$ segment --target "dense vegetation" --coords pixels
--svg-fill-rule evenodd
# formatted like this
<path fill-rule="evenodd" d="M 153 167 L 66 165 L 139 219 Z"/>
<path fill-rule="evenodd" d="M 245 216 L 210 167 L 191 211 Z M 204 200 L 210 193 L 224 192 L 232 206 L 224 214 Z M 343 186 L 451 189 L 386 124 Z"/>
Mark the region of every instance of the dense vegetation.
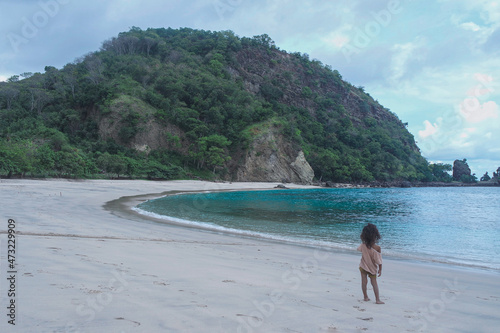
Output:
<path fill-rule="evenodd" d="M 360 87 L 355 87 L 344 81 L 338 72 L 305 54 L 284 52 L 266 35 L 240 39 L 229 31 L 215 32 L 186 29 L 133 29 L 104 42 L 100 51 L 88 54 L 60 69 L 48 66 L 43 73 L 25 73 L 11 77 L 6 83 L 0 83 L 0 176 L 73 177 L 136 177 L 154 179 L 168 179 L 198 176 L 230 178 L 244 150 L 248 148 L 254 129 L 265 124 L 271 124 L 299 149 L 303 150 L 318 179 L 350 182 L 404 180 L 449 180 L 450 165 L 431 165 L 421 156 L 412 136 L 395 114 L 384 108 Z M 138 147 L 139 137 L 150 143 Z"/>
<path fill-rule="evenodd" d="M 471 173 L 471 169 L 469 167 L 467 163 L 467 159 L 463 159 L 461 160 L 455 160 L 454 162 L 452 172 L 453 170 L 452 176 L 447 176 L 455 180 L 464 183 L 477 183 L 478 179 L 475 173 Z M 500 167 L 496 169 L 496 173 L 494 170 L 492 178 L 489 175 L 487 171 L 480 179 L 481 182 L 493 182 L 500 183 L 499 174 L 500 176 Z"/>

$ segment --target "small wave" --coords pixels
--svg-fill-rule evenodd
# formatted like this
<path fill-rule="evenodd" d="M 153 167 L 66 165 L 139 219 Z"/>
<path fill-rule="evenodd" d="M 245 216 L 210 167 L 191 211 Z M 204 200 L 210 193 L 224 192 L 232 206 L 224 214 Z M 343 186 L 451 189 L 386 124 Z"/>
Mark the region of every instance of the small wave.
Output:
<path fill-rule="evenodd" d="M 491 223 L 487 223 L 475 224 L 475 239 L 470 238 L 470 210 L 465 209 L 459 213 L 465 218 L 457 219 L 457 211 L 450 215 L 449 210 L 435 204 L 442 201 L 448 204 L 448 197 L 428 189 L 408 192 L 387 193 L 383 191 L 343 192 L 341 196 L 327 197 L 338 193 L 326 191 L 313 191 L 281 192 L 268 191 L 264 193 L 243 191 L 222 192 L 205 196 L 212 191 L 202 191 L 205 206 L 201 207 L 196 206 L 197 194 L 190 192 L 181 192 L 164 196 L 172 196 L 168 204 L 162 207 L 167 214 L 182 216 L 183 218 L 155 213 L 158 202 L 148 206 L 143 203 L 132 209 L 138 213 L 169 223 L 212 231 L 324 249 L 341 250 L 355 252 L 359 238 L 357 231 L 366 222 L 376 223 L 384 236 L 383 247 L 385 256 L 405 260 L 414 260 L 431 263 L 439 263 L 499 271 L 500 267 L 498 260 L 491 260 L 483 253 L 488 253 L 490 239 L 495 230 L 498 217 Z M 454 239 L 468 238 L 470 244 L 471 252 L 445 251 L 447 244 L 455 245 Z M 414 233 L 422 244 L 417 244 L 406 236 Z M 475 241 L 481 239 L 480 247 L 473 247 Z M 492 216 L 491 210 L 487 210 L 482 216 Z M 180 209 L 181 214 L 176 214 L 180 207 L 188 207 L 193 209 Z M 413 202 L 419 202 L 419 209 L 414 208 Z M 444 239 L 439 236 L 444 233 L 450 236 Z M 189 194 L 184 199 L 179 194 Z M 461 206 L 468 207 L 465 201 Z M 474 214 L 474 221 L 478 219 Z"/>
<path fill-rule="evenodd" d="M 342 244 L 338 244 L 331 242 L 302 238 L 290 237 L 260 232 L 231 228 L 226 227 L 207 222 L 195 221 L 187 220 L 175 217 L 150 212 L 137 207 L 133 207 L 132 210 L 142 215 L 165 221 L 167 223 L 172 223 L 184 226 L 189 226 L 212 231 L 228 233 L 241 236 L 263 239 L 288 243 L 291 243 L 297 245 L 322 248 L 326 248 L 350 251 L 356 251 L 355 247 Z"/>

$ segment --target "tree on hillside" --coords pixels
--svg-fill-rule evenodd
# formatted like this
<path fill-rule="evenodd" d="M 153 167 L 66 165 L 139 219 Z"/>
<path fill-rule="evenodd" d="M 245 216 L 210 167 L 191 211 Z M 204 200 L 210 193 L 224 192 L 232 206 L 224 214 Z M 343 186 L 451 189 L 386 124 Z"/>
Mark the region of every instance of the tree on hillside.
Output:
<path fill-rule="evenodd" d="M 500 178 L 500 167 L 498 168 L 497 168 L 496 172 L 493 172 L 493 178 Z"/>
<path fill-rule="evenodd" d="M 127 161 L 125 157 L 118 155 L 113 155 L 106 152 L 97 158 L 97 166 L 103 171 L 109 173 L 115 173 L 119 179 L 120 174 L 124 174 L 127 169 Z"/>
<path fill-rule="evenodd" d="M 480 179 L 480 181 L 488 181 L 492 178 L 488 175 L 488 172 L 486 172 Z"/>
<path fill-rule="evenodd" d="M 88 72 L 87 77 L 93 84 L 98 85 L 104 78 L 103 72 L 104 70 L 104 64 L 102 60 L 97 54 L 91 53 L 85 57 L 85 61 L 84 61 Z"/>
<path fill-rule="evenodd" d="M 77 66 L 74 64 L 69 64 L 64 67 L 62 77 L 63 81 L 69 88 L 71 92 L 73 99 L 75 98 L 75 93 L 78 80 L 77 73 Z"/>
<path fill-rule="evenodd" d="M 18 97 L 19 93 L 19 89 L 11 85 L 8 86 L 3 84 L 0 87 L 0 98 L 2 98 L 5 102 L 5 103 L 7 110 L 10 110 L 12 106 L 13 101 Z"/>
<path fill-rule="evenodd" d="M 21 76 L 18 75 L 14 75 L 7 79 L 7 82 L 12 83 L 17 82 L 19 81 L 19 77 Z"/>
<path fill-rule="evenodd" d="M 213 169 L 214 174 L 217 167 L 223 167 L 225 162 L 229 161 L 230 157 L 226 149 L 231 143 L 227 138 L 221 135 L 214 134 L 209 136 L 202 137 L 197 141 L 197 145 L 196 150 L 192 152 L 192 156 L 196 159 L 198 164 L 198 168 L 202 168 L 206 164 Z"/>
<path fill-rule="evenodd" d="M 477 177 L 474 172 L 474 174 L 470 175 L 462 175 L 460 179 L 458 180 L 464 183 L 476 183 L 477 181 Z"/>
<path fill-rule="evenodd" d="M 433 175 L 437 181 L 439 181 L 448 182 L 452 180 L 452 176 L 448 173 L 448 171 L 452 171 L 452 167 L 451 164 L 436 163 L 434 164 L 430 164 L 430 168 Z"/>

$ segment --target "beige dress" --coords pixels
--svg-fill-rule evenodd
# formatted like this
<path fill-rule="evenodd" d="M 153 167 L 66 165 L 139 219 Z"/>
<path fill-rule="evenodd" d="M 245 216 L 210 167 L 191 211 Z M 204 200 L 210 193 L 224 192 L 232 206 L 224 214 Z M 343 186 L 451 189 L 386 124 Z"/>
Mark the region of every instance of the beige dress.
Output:
<path fill-rule="evenodd" d="M 381 254 L 374 249 L 373 248 L 369 248 L 363 243 L 356 249 L 362 253 L 362 257 L 359 266 L 366 271 L 375 276 L 378 272 L 378 265 L 382 265 L 382 258 Z"/>

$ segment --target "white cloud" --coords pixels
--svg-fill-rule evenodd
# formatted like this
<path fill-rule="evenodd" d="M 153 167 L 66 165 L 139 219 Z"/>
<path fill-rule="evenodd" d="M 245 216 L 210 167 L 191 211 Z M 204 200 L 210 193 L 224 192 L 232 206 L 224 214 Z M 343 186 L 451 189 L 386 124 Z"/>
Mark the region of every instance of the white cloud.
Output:
<path fill-rule="evenodd" d="M 476 97 L 468 98 L 463 101 L 460 106 L 460 111 L 468 123 L 476 123 L 484 121 L 484 120 L 497 118 L 499 113 L 499 106 L 493 101 L 489 101 L 482 104 L 480 102 Z"/>
<path fill-rule="evenodd" d="M 498 122 L 490 121 L 478 123 L 471 127 L 467 127 L 468 123 L 458 122 L 454 125 L 452 121 L 439 118 L 436 124 L 426 123 L 426 129 L 419 132 L 419 146 L 424 156 L 432 160 L 445 159 L 451 160 L 459 158 L 476 159 L 492 159 L 498 156 L 498 153 L 494 151 L 497 147 L 496 142 L 500 141 L 500 133 L 498 130 Z M 431 133 L 431 135 L 425 135 Z"/>
<path fill-rule="evenodd" d="M 462 29 L 474 32 L 474 42 L 476 43 L 476 47 L 485 44 L 491 36 L 500 26 L 500 3 L 496 0 L 477 0 L 473 1 L 465 0 L 453 0 L 457 9 L 461 7 L 460 14 L 456 13 L 452 14 L 451 22 L 455 25 Z"/>
<path fill-rule="evenodd" d="M 493 77 L 487 74 L 480 73 L 476 73 L 475 72 L 474 77 L 477 81 L 485 83 L 485 84 L 493 81 Z"/>
<path fill-rule="evenodd" d="M 408 62 L 421 58 L 415 51 L 425 45 L 425 39 L 421 37 L 417 37 L 413 42 L 409 42 L 404 44 L 398 44 L 394 45 L 392 49 L 394 52 L 391 63 L 391 70 L 392 74 L 390 80 L 394 82 L 398 81 L 406 74 Z"/>
<path fill-rule="evenodd" d="M 461 27 L 465 30 L 469 30 L 475 32 L 476 32 L 482 29 L 475 23 L 473 22 L 468 22 L 460 24 L 460 28 Z"/>
<path fill-rule="evenodd" d="M 475 173 L 478 178 L 482 177 L 487 171 L 490 176 L 492 176 L 494 171 L 495 172 L 500 166 L 500 160 L 496 159 L 468 159 L 467 161 L 469 165 L 471 168 L 472 173 Z"/>
<path fill-rule="evenodd" d="M 460 9 L 451 15 L 452 19 L 452 22 L 456 23 L 461 20 L 461 18 L 471 13 L 478 12 L 481 19 L 485 24 L 491 24 L 496 25 L 500 24 L 500 5 L 498 0 L 477 0 L 473 1 L 467 0 L 444 0 L 454 4 L 453 8 Z"/>
<path fill-rule="evenodd" d="M 470 138 L 472 134 L 476 132 L 477 129 L 475 128 L 465 128 L 463 132 L 460 134 L 460 138 L 462 139 L 466 139 Z"/>
<path fill-rule="evenodd" d="M 484 19 L 489 23 L 491 23 L 497 25 L 500 23 L 500 5 L 498 1 L 496 0 L 487 0 L 480 4 L 483 10 L 482 14 Z"/>
<path fill-rule="evenodd" d="M 422 138 L 426 138 L 437 133 L 438 129 L 438 125 L 436 123 L 432 124 L 430 121 L 426 120 L 424 121 L 425 129 L 423 130 L 418 132 L 419 136 Z"/>
<path fill-rule="evenodd" d="M 489 94 L 489 93 L 493 93 L 495 90 L 493 87 L 493 79 L 491 75 L 479 73 L 475 73 L 474 76 L 475 80 L 479 82 L 479 83 L 474 86 L 474 88 L 472 88 L 466 93 L 470 96 L 477 97 Z"/>
<path fill-rule="evenodd" d="M 331 32 L 327 35 L 325 37 L 321 38 L 323 42 L 329 46 L 334 48 L 335 49 L 340 49 L 346 45 L 350 42 L 349 32 L 352 28 L 352 26 L 350 25 L 343 25 L 343 26 Z"/>

